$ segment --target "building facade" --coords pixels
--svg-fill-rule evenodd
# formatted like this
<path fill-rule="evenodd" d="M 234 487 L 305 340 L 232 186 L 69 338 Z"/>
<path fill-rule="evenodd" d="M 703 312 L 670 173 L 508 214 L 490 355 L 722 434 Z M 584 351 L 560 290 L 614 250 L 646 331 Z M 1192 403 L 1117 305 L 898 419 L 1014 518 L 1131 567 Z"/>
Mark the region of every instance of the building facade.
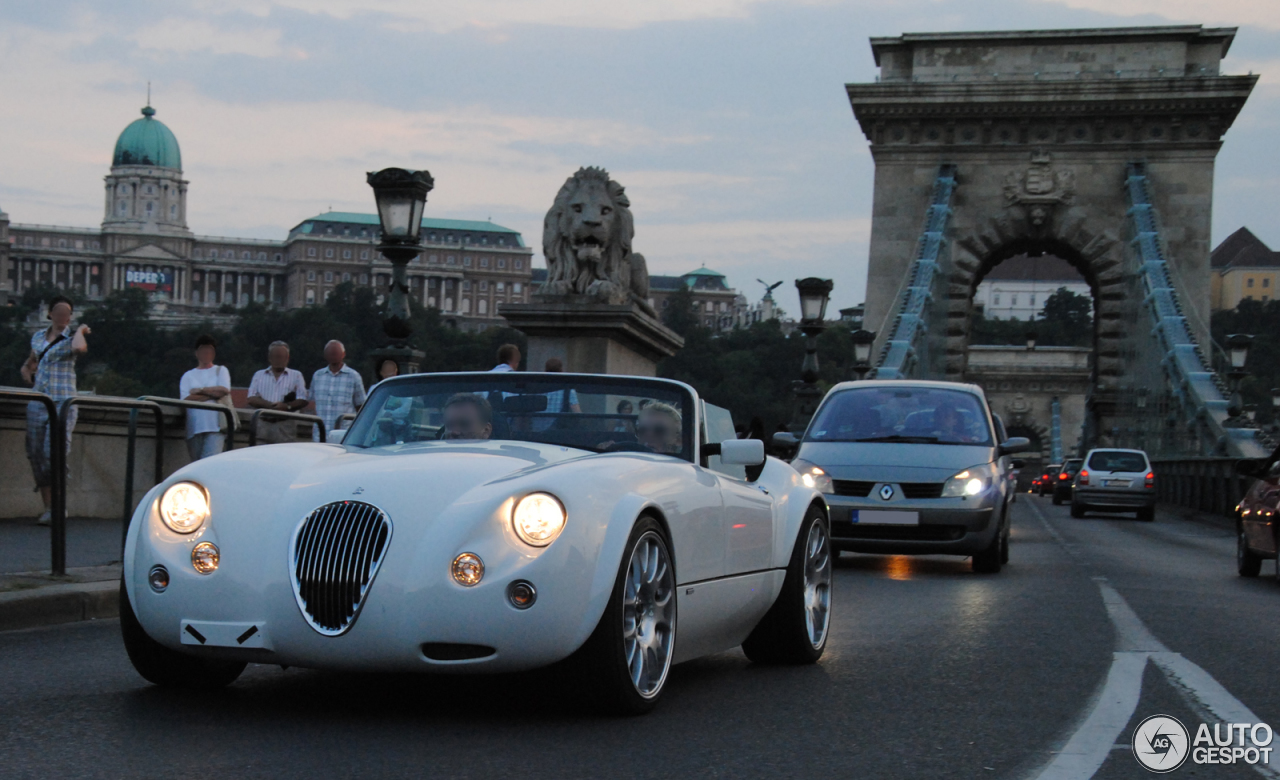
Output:
<path fill-rule="evenodd" d="M 1051 255 L 1032 257 L 1020 255 L 1004 261 L 992 269 L 976 287 L 973 299 L 974 307 L 981 307 L 984 318 L 1006 320 L 1011 319 L 1029 321 L 1039 316 L 1048 297 L 1062 287 L 1080 296 L 1091 297 L 1091 291 L 1085 279 L 1066 261 Z"/>
<path fill-rule="evenodd" d="M 1276 299 L 1276 284 L 1280 277 L 1280 253 L 1272 250 L 1246 228 L 1242 227 L 1222 242 L 1211 254 L 1211 311 L 1229 310 L 1237 307 L 1242 300 L 1253 300 L 1264 302 Z"/>
<path fill-rule="evenodd" d="M 224 306 L 241 307 L 253 302 L 286 309 L 323 302 L 336 285 L 346 281 L 384 291 L 389 287 L 391 264 L 376 249 L 381 234 L 374 214 L 330 212 L 301 221 L 280 241 L 194 235 L 187 225 L 187 191 L 177 139 L 149 105 L 119 136 L 105 183 L 104 219 L 97 229 L 13 223 L 0 211 L 0 288 L 16 296 L 38 284 L 56 286 L 95 301 L 116 290 L 139 286 L 164 305 L 169 322 L 198 321 Z M 410 294 L 424 306 L 436 307 L 460 328 L 481 328 L 505 322 L 495 314 L 499 303 L 528 301 L 532 256 L 518 232 L 489 222 L 423 218 L 424 253 L 409 266 Z"/>

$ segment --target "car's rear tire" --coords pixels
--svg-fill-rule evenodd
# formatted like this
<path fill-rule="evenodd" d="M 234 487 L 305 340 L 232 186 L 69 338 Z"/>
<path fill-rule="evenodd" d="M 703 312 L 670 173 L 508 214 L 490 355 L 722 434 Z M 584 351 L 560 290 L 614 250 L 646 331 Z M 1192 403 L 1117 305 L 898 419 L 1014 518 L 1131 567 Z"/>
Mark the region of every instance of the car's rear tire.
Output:
<path fill-rule="evenodd" d="M 800 665 L 815 663 L 823 654 L 829 633 L 831 602 L 833 555 L 826 518 L 820 509 L 811 506 L 798 532 L 781 591 L 770 609 L 743 643 L 742 648 L 747 657 L 755 663 Z"/>
<path fill-rule="evenodd" d="M 1242 577 L 1252 578 L 1259 575 L 1262 564 L 1262 558 L 1249 549 L 1246 536 L 1241 525 L 1237 523 L 1237 552 L 1236 557 L 1238 574 Z M 1276 576 L 1280 579 L 1280 573 Z"/>
<path fill-rule="evenodd" d="M 1002 565 L 1009 563 L 1010 553 L 1010 532 L 1007 528 L 1002 536 L 1001 551 L 1000 560 Z"/>
<path fill-rule="evenodd" d="M 1002 553 L 1002 534 L 998 530 L 988 547 L 972 556 L 971 567 L 975 573 L 989 574 L 1000 573 L 1003 564 Z"/>
<path fill-rule="evenodd" d="M 1053 505 L 1063 505 L 1063 500 L 1059 494 L 1055 491 L 1052 501 Z"/>
<path fill-rule="evenodd" d="M 613 590 L 605 610 L 596 628 L 586 642 L 569 660 L 580 676 L 584 691 L 597 709 L 610 714 L 635 715 L 647 713 L 655 707 L 665 687 L 675 644 L 677 622 L 675 576 L 668 542 L 661 526 L 651 517 L 645 516 L 636 521 L 625 547 Z"/>
<path fill-rule="evenodd" d="M 1137 510 L 1136 516 L 1137 520 L 1144 522 L 1154 522 L 1155 518 L 1155 507 L 1145 507 Z"/>
<path fill-rule="evenodd" d="M 196 657 L 175 651 L 158 643 L 147 634 L 134 613 L 123 580 L 120 587 L 120 601 L 119 610 L 122 635 L 128 656 L 135 669 L 143 678 L 158 686 L 206 690 L 222 688 L 234 682 L 248 665 L 244 662 L 213 660 Z"/>
<path fill-rule="evenodd" d="M 1070 511 L 1073 518 L 1082 518 L 1085 516 L 1086 506 L 1073 500 Z"/>

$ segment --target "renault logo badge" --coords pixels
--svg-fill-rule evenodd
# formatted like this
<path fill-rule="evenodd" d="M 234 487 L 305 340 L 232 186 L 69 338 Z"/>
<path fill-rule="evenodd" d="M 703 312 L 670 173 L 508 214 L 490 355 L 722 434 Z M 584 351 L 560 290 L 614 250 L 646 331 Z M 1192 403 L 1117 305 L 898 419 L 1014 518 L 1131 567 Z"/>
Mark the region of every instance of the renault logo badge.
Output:
<path fill-rule="evenodd" d="M 883 500 L 888 501 L 892 499 L 895 491 L 891 485 L 885 484 L 879 492 L 880 496 Z"/>

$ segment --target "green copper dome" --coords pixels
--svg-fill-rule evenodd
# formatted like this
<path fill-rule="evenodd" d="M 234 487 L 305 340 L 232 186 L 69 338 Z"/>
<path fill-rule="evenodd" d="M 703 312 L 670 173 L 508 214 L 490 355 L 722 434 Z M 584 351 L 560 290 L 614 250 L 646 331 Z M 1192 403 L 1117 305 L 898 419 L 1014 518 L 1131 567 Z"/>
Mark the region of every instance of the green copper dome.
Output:
<path fill-rule="evenodd" d="M 131 165 L 148 165 L 181 170 L 181 159 L 179 146 L 176 138 L 166 125 L 154 118 L 156 111 L 148 105 L 141 110 L 143 117 L 130 123 L 120 135 L 115 146 L 112 166 Z"/>

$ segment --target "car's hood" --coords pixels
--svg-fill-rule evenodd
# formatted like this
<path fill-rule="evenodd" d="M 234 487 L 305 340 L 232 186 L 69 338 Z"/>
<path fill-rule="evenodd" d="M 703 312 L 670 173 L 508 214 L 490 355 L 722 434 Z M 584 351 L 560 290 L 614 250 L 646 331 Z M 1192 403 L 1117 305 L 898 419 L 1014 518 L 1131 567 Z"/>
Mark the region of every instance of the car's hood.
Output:
<path fill-rule="evenodd" d="M 803 442 L 797 457 L 819 466 L 835 479 L 843 479 L 882 482 L 941 482 L 963 469 L 991 462 L 995 456 L 994 448 L 986 446 L 903 443 L 810 442 Z"/>
<path fill-rule="evenodd" d="M 235 493 L 235 504 L 253 506 L 257 513 L 281 512 L 298 518 L 322 504 L 343 499 L 366 501 L 391 512 L 408 510 L 420 515 L 434 515 L 476 488 L 589 455 L 586 451 L 545 444 L 514 442 L 425 442 L 369 449 L 329 444 L 281 444 L 237 450 L 193 463 L 171 479 L 194 479 L 208 488 L 215 508 L 220 494 Z"/>

